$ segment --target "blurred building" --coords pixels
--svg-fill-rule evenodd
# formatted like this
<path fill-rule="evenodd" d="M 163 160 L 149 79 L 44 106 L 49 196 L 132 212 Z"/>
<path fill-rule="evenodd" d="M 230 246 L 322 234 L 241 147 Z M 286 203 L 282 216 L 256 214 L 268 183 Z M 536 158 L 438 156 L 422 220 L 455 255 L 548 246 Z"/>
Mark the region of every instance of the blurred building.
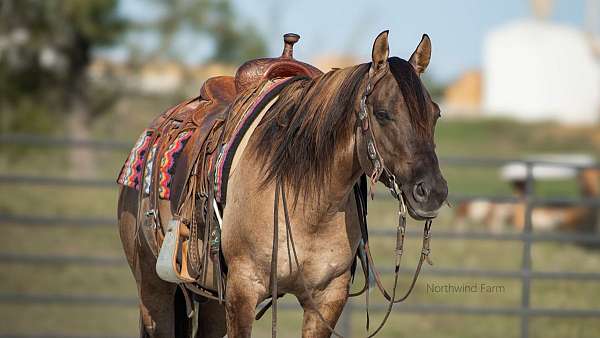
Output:
<path fill-rule="evenodd" d="M 480 69 L 472 69 L 463 73 L 454 81 L 448 85 L 444 91 L 444 115 L 452 117 L 476 117 L 481 116 L 482 75 Z"/>
<path fill-rule="evenodd" d="M 551 22 L 546 19 L 551 12 L 552 2 L 548 0 L 533 1 L 535 18 L 514 21 L 501 26 L 490 32 L 485 38 L 483 52 L 483 111 L 489 116 L 505 116 L 527 121 L 538 120 L 554 120 L 565 123 L 578 124 L 594 123 L 599 121 L 600 113 L 600 64 L 595 45 L 597 41 L 581 29 Z"/>
<path fill-rule="evenodd" d="M 312 61 L 311 59 L 311 64 L 319 69 L 324 72 L 328 72 L 332 69 L 349 67 L 360 63 L 359 59 L 355 57 L 350 55 L 334 54 L 324 54 L 316 56 Z"/>
<path fill-rule="evenodd" d="M 150 94 L 169 94 L 178 91 L 188 93 L 192 95 L 196 94 L 205 80 L 210 77 L 220 75 L 233 75 L 235 71 L 235 66 L 214 63 L 192 66 L 180 62 L 170 61 L 157 61 L 147 62 L 141 65 L 137 66 L 103 58 L 95 58 L 88 69 L 88 73 L 93 81 L 104 82 L 115 82 L 129 90 L 135 92 Z"/>

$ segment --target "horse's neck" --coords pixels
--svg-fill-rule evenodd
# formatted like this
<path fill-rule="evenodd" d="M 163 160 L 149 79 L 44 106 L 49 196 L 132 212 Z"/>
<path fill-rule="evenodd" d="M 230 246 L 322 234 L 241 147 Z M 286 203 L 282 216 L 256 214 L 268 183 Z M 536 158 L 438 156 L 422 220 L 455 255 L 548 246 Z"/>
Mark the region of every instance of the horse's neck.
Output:
<path fill-rule="evenodd" d="M 353 190 L 354 185 L 362 173 L 362 169 L 358 160 L 358 156 L 356 148 L 356 138 L 353 134 L 353 136 L 339 144 L 336 148 L 337 150 L 330 156 L 333 156 L 333 161 L 329 178 L 321 188 L 321 192 L 313 207 L 315 208 L 314 212 L 325 215 L 331 215 L 344 209 L 348 200 Z M 349 125 L 354 126 L 354 124 Z"/>
<path fill-rule="evenodd" d="M 331 214 L 344 209 L 353 187 L 362 172 L 356 151 L 356 141 L 355 130 L 357 117 L 354 112 L 359 103 L 360 98 L 358 93 L 362 93 L 366 84 L 362 75 L 356 76 L 358 68 L 363 65 L 340 70 L 326 74 L 312 81 L 325 81 L 316 84 L 312 83 L 318 88 L 326 88 L 324 92 L 313 92 L 307 95 L 297 95 L 294 107 L 313 106 L 311 101 L 302 102 L 302 100 L 316 100 L 320 102 L 328 95 L 339 100 L 343 104 L 326 104 L 327 108 L 321 110 L 297 111 L 293 112 L 295 116 L 304 116 L 308 121 L 306 125 L 311 126 L 302 131 L 306 133 L 312 132 L 316 134 L 306 138 L 314 142 L 324 142 L 328 139 L 336 139 L 332 149 L 327 150 L 327 158 L 316 157 L 315 161 L 331 161 L 331 165 L 326 168 L 329 173 L 325 178 L 324 182 L 318 183 L 316 196 L 309 196 L 315 198 L 304 198 L 303 204 L 305 209 L 312 215 L 324 213 Z M 347 89 L 353 86 L 346 81 L 356 79 L 359 90 L 352 90 L 352 96 L 348 96 Z M 329 130 L 335 132 L 327 134 L 322 130 L 323 125 L 326 128 L 348 128 L 348 130 Z M 328 121 L 328 125 L 322 124 L 316 128 L 314 121 Z M 338 123 L 342 117 L 344 123 Z M 347 112 L 347 114 L 340 115 L 340 112 Z M 333 116 L 329 121 L 326 116 Z M 312 193 L 312 186 L 307 190 Z M 302 91 L 303 86 L 296 89 Z M 301 196 L 301 186 L 298 192 Z"/>
<path fill-rule="evenodd" d="M 324 188 L 324 202 L 331 208 L 338 210 L 344 206 L 353 188 L 354 184 L 360 176 L 361 170 L 356 152 L 355 139 L 353 136 L 346 145 L 340 146 L 340 150 L 335 155 L 330 179 Z"/>
<path fill-rule="evenodd" d="M 340 151 L 336 152 L 330 178 L 323 186 L 319 187 L 320 191 L 317 195 L 304 198 L 301 191 L 295 209 L 296 211 L 301 213 L 303 218 L 307 224 L 319 225 L 320 224 L 327 224 L 334 218 L 339 216 L 339 213 L 345 211 L 348 205 L 349 198 L 352 198 L 353 186 L 360 176 L 361 172 L 360 166 L 355 154 L 354 137 L 350 143 L 342 148 L 340 146 Z"/>

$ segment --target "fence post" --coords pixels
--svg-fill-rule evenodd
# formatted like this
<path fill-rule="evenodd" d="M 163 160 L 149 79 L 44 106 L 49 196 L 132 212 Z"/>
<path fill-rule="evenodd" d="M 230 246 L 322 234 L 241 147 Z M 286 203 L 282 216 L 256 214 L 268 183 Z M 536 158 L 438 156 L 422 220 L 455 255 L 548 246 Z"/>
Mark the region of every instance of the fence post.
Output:
<path fill-rule="evenodd" d="M 523 235 L 523 249 L 521 275 L 522 282 L 521 301 L 521 338 L 528 338 L 529 334 L 529 318 L 530 298 L 531 278 L 532 262 L 531 251 L 532 241 L 531 237 L 532 231 L 532 220 L 534 179 L 533 172 L 534 164 L 531 162 L 525 162 L 526 169 L 525 196 L 524 197 L 525 207 Z"/>

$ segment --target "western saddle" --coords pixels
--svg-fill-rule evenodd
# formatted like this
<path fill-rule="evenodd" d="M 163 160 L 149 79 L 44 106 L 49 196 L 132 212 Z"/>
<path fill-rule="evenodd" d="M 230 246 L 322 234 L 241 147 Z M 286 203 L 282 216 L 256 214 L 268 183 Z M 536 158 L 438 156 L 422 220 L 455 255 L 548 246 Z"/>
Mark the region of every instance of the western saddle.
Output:
<path fill-rule="evenodd" d="M 145 132 L 148 148 L 141 155 L 138 184 L 140 203 L 138 225 L 157 259 L 157 272 L 162 279 L 179 284 L 196 293 L 214 299 L 222 300 L 226 268 L 220 253 L 220 217 L 223 206 L 215 202 L 212 172 L 221 147 L 228 141 L 224 132 L 227 121 L 233 118 L 229 108 L 238 95 L 248 92 L 270 80 L 295 76 L 317 77 L 323 73 L 317 68 L 293 58 L 293 47 L 300 37 L 296 34 L 289 33 L 284 35 L 284 48 L 281 56 L 274 58 L 262 58 L 249 61 L 241 65 L 234 76 L 218 76 L 206 80 L 200 90 L 199 96 L 172 107 L 156 118 Z M 169 178 L 167 186 L 161 186 L 165 172 Z M 130 156 L 141 153 L 135 147 Z M 118 183 L 126 185 L 121 179 L 121 173 Z"/>

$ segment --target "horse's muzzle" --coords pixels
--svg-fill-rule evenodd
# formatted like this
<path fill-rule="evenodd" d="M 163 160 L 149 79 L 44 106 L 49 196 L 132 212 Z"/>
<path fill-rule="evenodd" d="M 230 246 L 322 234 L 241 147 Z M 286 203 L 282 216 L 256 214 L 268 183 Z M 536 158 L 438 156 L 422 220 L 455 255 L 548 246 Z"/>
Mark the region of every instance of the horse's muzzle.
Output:
<path fill-rule="evenodd" d="M 403 194 L 407 202 L 409 214 L 414 218 L 418 220 L 429 219 L 436 217 L 440 208 L 447 198 L 448 192 L 447 184 L 444 178 L 439 174 L 419 179 L 414 183 L 402 188 Z"/>

